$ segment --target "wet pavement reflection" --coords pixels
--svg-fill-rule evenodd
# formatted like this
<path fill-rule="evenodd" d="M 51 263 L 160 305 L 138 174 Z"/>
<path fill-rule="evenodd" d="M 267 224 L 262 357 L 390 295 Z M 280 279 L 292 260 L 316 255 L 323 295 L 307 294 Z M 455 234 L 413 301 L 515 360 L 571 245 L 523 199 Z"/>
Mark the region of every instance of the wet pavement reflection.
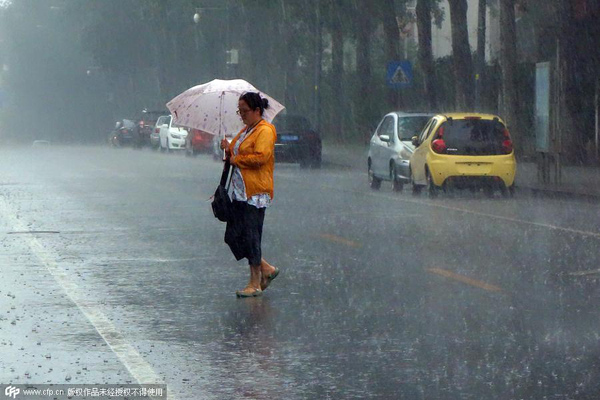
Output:
<path fill-rule="evenodd" d="M 224 226 L 213 218 L 207 201 L 218 179 L 219 165 L 207 157 L 187 158 L 144 151 L 79 148 L 51 148 L 36 154 L 27 149 L 3 151 L 4 181 L 15 185 L 1 185 L 2 300 L 0 382 L 74 382 L 127 382 L 155 374 L 178 399 L 380 398 L 415 399 L 595 399 L 599 393 L 598 274 L 598 205 L 522 197 L 514 199 L 486 199 L 464 194 L 433 200 L 383 190 L 374 194 L 357 171 L 331 168 L 304 171 L 293 165 L 278 165 L 276 176 L 276 201 L 265 217 L 264 254 L 283 271 L 261 298 L 239 300 L 233 293 L 247 282 L 247 265 L 236 263 L 223 242 Z M 81 310 L 94 310 L 98 315 L 85 318 Z M 99 331 L 93 321 L 110 321 Z M 17 230 L 39 231 L 28 234 L 8 234 Z"/>

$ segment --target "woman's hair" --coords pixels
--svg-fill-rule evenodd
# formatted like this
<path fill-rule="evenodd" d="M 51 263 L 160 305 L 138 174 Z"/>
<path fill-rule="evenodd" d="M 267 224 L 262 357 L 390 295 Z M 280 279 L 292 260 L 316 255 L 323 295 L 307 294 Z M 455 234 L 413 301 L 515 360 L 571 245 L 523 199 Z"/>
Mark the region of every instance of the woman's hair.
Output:
<path fill-rule="evenodd" d="M 269 104 L 268 99 L 262 98 L 258 92 L 246 92 L 240 96 L 239 100 L 245 101 L 251 110 L 256 110 L 258 107 L 260 110 L 260 115 L 262 116 L 265 109 L 269 109 Z"/>

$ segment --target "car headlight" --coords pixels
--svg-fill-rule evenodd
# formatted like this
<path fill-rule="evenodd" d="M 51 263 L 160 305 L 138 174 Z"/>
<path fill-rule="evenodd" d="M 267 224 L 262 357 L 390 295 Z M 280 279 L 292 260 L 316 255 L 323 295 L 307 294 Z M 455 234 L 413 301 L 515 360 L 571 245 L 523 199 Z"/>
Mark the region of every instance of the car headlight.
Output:
<path fill-rule="evenodd" d="M 171 134 L 171 137 L 175 139 L 181 139 L 181 136 L 179 135 Z"/>

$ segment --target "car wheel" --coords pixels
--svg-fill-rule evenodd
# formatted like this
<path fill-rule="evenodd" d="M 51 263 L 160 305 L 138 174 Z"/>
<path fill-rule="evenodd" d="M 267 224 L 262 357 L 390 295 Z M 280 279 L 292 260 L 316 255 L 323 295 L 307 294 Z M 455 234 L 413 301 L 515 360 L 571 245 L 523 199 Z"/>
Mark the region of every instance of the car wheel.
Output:
<path fill-rule="evenodd" d="M 412 190 L 412 194 L 416 196 L 419 195 L 420 195 L 422 188 L 421 186 L 416 184 L 414 178 L 414 177 L 411 169 L 410 171 L 410 175 Z"/>
<path fill-rule="evenodd" d="M 374 190 L 379 190 L 381 185 L 381 179 L 375 177 L 371 167 L 371 163 L 369 161 L 368 166 L 368 177 L 369 187 Z"/>
<path fill-rule="evenodd" d="M 390 168 L 390 176 L 392 183 L 392 187 L 393 191 L 397 192 L 401 192 L 403 189 L 404 183 L 400 180 L 397 177 L 397 173 L 395 165 L 391 165 Z"/>
<path fill-rule="evenodd" d="M 299 163 L 300 167 L 300 168 L 305 169 L 309 168 L 310 164 L 308 159 L 301 159 Z"/>
<path fill-rule="evenodd" d="M 515 188 L 514 184 L 509 187 L 507 187 L 504 185 L 501 186 L 500 190 L 502 197 L 506 198 L 513 197 L 514 197 L 515 192 Z"/>
<path fill-rule="evenodd" d="M 166 153 L 170 153 L 169 141 L 167 137 L 165 151 Z"/>
<path fill-rule="evenodd" d="M 320 154 L 317 154 L 319 155 L 315 155 L 312 159 L 311 166 L 313 168 L 320 169 L 322 164 L 322 158 Z"/>
<path fill-rule="evenodd" d="M 434 198 L 438 196 L 439 189 L 435 184 L 431 175 L 428 169 L 426 170 L 427 188 L 427 192 L 430 198 Z"/>
<path fill-rule="evenodd" d="M 494 196 L 494 187 L 490 185 L 485 185 L 483 189 L 485 195 L 489 198 L 493 198 Z"/>

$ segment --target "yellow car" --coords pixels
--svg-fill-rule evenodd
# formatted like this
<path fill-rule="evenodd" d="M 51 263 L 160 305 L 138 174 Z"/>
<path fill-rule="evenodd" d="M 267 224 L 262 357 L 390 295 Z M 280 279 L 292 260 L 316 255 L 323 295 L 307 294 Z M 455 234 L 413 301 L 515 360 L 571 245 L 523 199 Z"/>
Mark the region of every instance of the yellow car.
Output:
<path fill-rule="evenodd" d="M 416 148 L 410 160 L 411 178 L 413 193 L 418 194 L 423 187 L 427 187 L 427 193 L 434 198 L 441 188 L 455 187 L 476 189 L 483 188 L 486 194 L 491 197 L 497 189 L 505 196 L 513 195 L 516 170 L 516 163 L 512 141 L 509 132 L 504 123 L 498 116 L 487 114 L 454 113 L 450 114 L 439 114 L 433 117 L 420 134 L 412 138 Z"/>

